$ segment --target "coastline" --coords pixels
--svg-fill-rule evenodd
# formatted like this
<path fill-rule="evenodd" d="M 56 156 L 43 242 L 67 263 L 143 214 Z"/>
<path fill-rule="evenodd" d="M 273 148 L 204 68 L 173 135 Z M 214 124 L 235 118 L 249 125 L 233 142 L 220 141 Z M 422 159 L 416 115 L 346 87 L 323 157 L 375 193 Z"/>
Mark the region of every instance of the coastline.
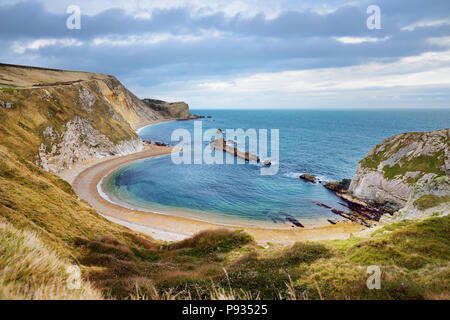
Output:
<path fill-rule="evenodd" d="M 87 200 L 103 217 L 137 231 L 147 233 L 155 239 L 165 241 L 178 241 L 191 236 L 196 233 L 204 230 L 225 228 L 235 230 L 243 230 L 253 236 L 258 243 L 267 243 L 288 244 L 298 241 L 319 240 L 346 239 L 352 234 L 365 229 L 356 223 L 340 222 L 334 225 L 319 226 L 310 228 L 274 229 L 269 228 L 245 226 L 232 226 L 219 223 L 203 221 L 185 217 L 131 209 L 109 201 L 101 196 L 97 187 L 104 177 L 130 162 L 155 156 L 170 154 L 174 150 L 170 147 L 152 145 L 145 147 L 143 151 L 123 156 L 114 156 L 86 161 L 60 173 L 60 177 L 68 181 L 80 198 Z M 132 125 L 133 130 L 138 130 L 150 125 L 174 120 L 159 120 L 157 121 L 146 121 Z"/>
<path fill-rule="evenodd" d="M 159 120 L 149 120 L 140 122 L 130 125 L 133 130 L 137 132 L 147 126 L 167 122 L 171 122 L 176 120 L 172 119 L 161 119 Z"/>

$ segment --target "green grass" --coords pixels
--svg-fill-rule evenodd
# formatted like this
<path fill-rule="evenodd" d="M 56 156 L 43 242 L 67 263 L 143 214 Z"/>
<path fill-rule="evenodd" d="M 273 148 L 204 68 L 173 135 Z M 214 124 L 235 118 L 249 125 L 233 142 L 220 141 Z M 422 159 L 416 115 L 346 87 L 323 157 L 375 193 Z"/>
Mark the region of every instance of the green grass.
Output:
<path fill-rule="evenodd" d="M 433 195 L 424 195 L 414 201 L 414 205 L 421 210 L 425 210 L 439 205 L 446 202 L 450 202 L 450 197 L 440 197 Z"/>
<path fill-rule="evenodd" d="M 0 91 L 16 91 L 20 90 L 20 88 L 6 87 L 0 87 Z"/>
<path fill-rule="evenodd" d="M 229 252 L 251 242 L 252 238 L 247 234 L 240 231 L 232 231 L 224 229 L 223 230 L 209 231 L 204 231 L 197 234 L 193 237 L 174 244 L 172 245 L 172 249 L 185 249 L 180 252 L 184 255 L 190 255 L 198 257 L 205 257 L 212 254 L 223 253 Z"/>
<path fill-rule="evenodd" d="M 423 155 L 416 157 L 411 160 L 404 158 L 398 163 L 393 166 L 385 166 L 383 169 L 385 178 L 389 179 L 393 179 L 397 176 L 404 176 L 407 172 L 420 171 L 424 173 L 434 173 L 439 175 L 446 174 L 441 170 L 444 164 L 444 160 L 443 151 L 442 153 L 431 155 Z M 412 181 L 415 182 L 423 175 L 419 175 Z"/>
<path fill-rule="evenodd" d="M 384 153 L 382 152 L 377 152 L 370 156 L 367 156 L 360 161 L 361 166 L 367 168 L 369 168 L 375 170 L 377 169 L 380 162 L 384 160 Z"/>
<path fill-rule="evenodd" d="M 84 281 L 80 282 L 80 288 L 76 290 L 72 290 L 65 285 L 69 275 L 66 271 L 71 264 L 60 258 L 57 254 L 42 243 L 36 233 L 26 230 L 19 230 L 9 223 L 0 218 L 0 271 L 0 300 L 19 299 L 102 299 L 101 293 L 92 287 L 88 282 Z"/>

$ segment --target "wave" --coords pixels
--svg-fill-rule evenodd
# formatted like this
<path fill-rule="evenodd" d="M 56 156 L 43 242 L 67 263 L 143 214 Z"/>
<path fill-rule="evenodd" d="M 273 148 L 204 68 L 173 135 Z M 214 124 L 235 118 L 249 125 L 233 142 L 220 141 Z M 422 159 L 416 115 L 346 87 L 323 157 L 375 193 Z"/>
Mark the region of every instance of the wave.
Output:
<path fill-rule="evenodd" d="M 282 175 L 288 178 L 295 179 L 299 179 L 299 176 L 304 173 L 301 172 L 287 172 Z"/>

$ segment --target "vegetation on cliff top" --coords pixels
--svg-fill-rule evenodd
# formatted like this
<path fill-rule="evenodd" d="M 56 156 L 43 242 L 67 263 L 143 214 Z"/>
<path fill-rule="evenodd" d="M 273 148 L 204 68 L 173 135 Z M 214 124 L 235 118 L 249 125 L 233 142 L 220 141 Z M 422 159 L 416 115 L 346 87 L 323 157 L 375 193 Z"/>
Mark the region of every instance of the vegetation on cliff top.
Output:
<path fill-rule="evenodd" d="M 410 177 L 407 180 L 408 183 L 415 183 L 426 173 L 434 173 L 438 175 L 446 175 L 443 170 L 445 163 L 445 151 L 442 149 L 436 152 L 428 154 L 423 154 L 416 156 L 411 156 L 408 154 L 395 161 L 395 165 L 386 165 L 382 168 L 385 179 L 392 179 L 403 176 L 409 172 L 419 172 L 414 178 Z M 382 162 L 394 157 L 400 151 L 411 144 L 415 141 L 421 141 L 424 133 L 406 133 L 386 139 L 378 145 L 367 155 L 360 161 L 360 167 L 376 171 Z M 443 144 L 448 146 L 448 141 L 443 140 Z"/>
<path fill-rule="evenodd" d="M 450 202 L 450 196 L 444 197 L 440 197 L 433 195 L 424 195 L 414 201 L 414 205 L 420 209 L 421 210 L 425 210 L 439 205 L 446 202 Z"/>

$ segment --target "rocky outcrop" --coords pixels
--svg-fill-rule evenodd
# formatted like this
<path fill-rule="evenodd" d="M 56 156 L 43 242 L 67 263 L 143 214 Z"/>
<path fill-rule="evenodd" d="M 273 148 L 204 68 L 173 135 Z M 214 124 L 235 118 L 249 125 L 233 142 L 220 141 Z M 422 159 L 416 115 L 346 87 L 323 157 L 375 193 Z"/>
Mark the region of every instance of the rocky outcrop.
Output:
<path fill-rule="evenodd" d="M 160 100 L 150 99 L 144 99 L 142 100 L 149 109 L 155 111 L 163 117 L 169 119 L 190 119 L 191 115 L 190 116 L 189 107 L 187 103 L 181 102 L 177 102 L 171 103 Z"/>
<path fill-rule="evenodd" d="M 316 179 L 315 177 L 309 174 L 302 174 L 298 177 L 301 179 L 312 183 L 315 183 Z"/>
<path fill-rule="evenodd" d="M 52 126 L 47 127 L 43 133 L 45 140 L 51 142 L 47 144 L 42 143 L 39 148 L 39 159 L 36 163 L 47 171 L 57 173 L 64 169 L 71 168 L 74 163 L 91 159 L 114 155 L 124 155 L 142 150 L 143 146 L 141 139 L 137 138 L 128 140 L 124 140 L 116 144 L 111 141 L 112 140 L 94 128 L 88 119 L 77 116 L 75 118 L 67 122 L 65 130 L 60 132 L 54 130 Z"/>
<path fill-rule="evenodd" d="M 443 215 L 450 213 L 449 144 L 450 129 L 430 132 L 420 133 L 405 133 L 387 139 L 372 149 L 358 164 L 355 176 L 351 180 L 345 179 L 340 182 L 331 182 L 323 186 L 333 192 L 345 202 L 349 212 L 343 212 L 335 209 L 331 211 L 345 218 L 367 226 L 372 225 L 374 221 L 384 223 L 406 219 L 416 219 L 420 217 L 429 217 L 435 214 Z"/>
<path fill-rule="evenodd" d="M 426 182 L 420 182 L 414 185 L 405 206 L 392 215 L 385 215 L 381 217 L 380 222 L 382 224 L 401 221 L 406 219 L 415 220 L 419 220 L 435 216 L 442 216 L 450 214 L 450 179 L 446 176 L 437 176 Z"/>
<path fill-rule="evenodd" d="M 390 211 L 395 211 L 405 206 L 415 184 L 425 184 L 437 176 L 450 176 L 450 156 L 449 152 L 450 136 L 450 129 L 421 133 L 405 133 L 387 139 L 372 149 L 359 163 L 355 174 L 351 181 L 348 192 L 354 197 L 361 199 L 373 205 L 383 207 Z"/>
<path fill-rule="evenodd" d="M 348 189 L 351 182 L 351 179 L 343 179 L 342 181 L 338 182 L 330 182 L 325 184 L 324 187 L 334 192 L 344 193 L 347 192 Z"/>

